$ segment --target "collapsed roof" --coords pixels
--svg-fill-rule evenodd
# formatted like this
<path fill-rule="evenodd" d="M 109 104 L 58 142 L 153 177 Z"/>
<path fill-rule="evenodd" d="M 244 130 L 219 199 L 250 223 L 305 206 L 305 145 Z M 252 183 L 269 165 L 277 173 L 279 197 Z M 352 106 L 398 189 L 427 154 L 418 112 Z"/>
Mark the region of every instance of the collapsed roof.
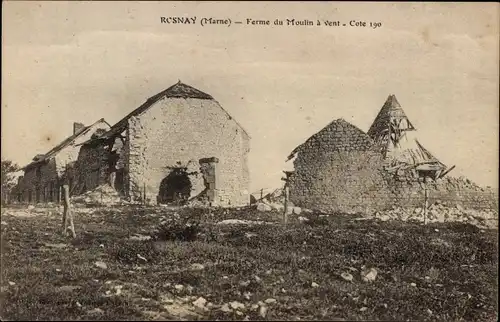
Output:
<path fill-rule="evenodd" d="M 382 143 L 383 148 L 387 148 L 387 144 L 397 145 L 403 135 L 408 131 L 415 131 L 415 128 L 408 118 L 394 95 L 389 95 L 389 96 L 370 127 L 367 133 L 375 142 Z M 381 151 L 385 154 L 386 150 Z"/>
<path fill-rule="evenodd" d="M 109 126 L 109 124 L 102 118 L 97 121 L 89 126 L 85 126 L 81 128 L 75 133 L 64 140 L 46 153 L 44 154 L 38 154 L 33 158 L 32 162 L 22 168 L 23 171 L 31 167 L 41 163 L 49 160 L 57 155 L 60 151 L 74 143 L 77 139 L 85 134 L 94 127 L 98 124 L 104 122 Z"/>
<path fill-rule="evenodd" d="M 380 148 L 380 149 L 386 164 L 385 169 L 389 172 L 395 172 L 402 175 L 407 174 L 409 170 L 417 177 L 427 176 L 435 179 L 443 177 L 455 167 L 449 168 L 428 151 L 416 138 L 414 134 L 416 129 L 409 119 L 394 95 L 389 95 L 387 99 L 366 134 L 358 128 L 342 119 L 335 120 L 320 131 L 309 138 L 302 144 L 297 147 L 291 152 L 286 161 L 294 159 L 301 150 L 310 146 L 316 146 L 322 148 L 316 143 L 318 135 L 333 128 L 338 126 L 349 129 L 348 138 L 343 136 L 335 139 L 339 142 L 356 136 L 357 148 L 363 150 L 372 147 Z"/>
<path fill-rule="evenodd" d="M 394 95 L 389 95 L 370 128 L 367 134 L 381 147 L 381 151 L 387 163 L 387 170 L 391 171 L 400 170 L 415 170 L 425 175 L 436 179 L 442 177 L 454 168 L 453 167 L 447 170 L 447 166 L 440 161 L 425 148 L 416 138 L 414 134 L 416 130 L 406 115 L 404 111 Z"/>

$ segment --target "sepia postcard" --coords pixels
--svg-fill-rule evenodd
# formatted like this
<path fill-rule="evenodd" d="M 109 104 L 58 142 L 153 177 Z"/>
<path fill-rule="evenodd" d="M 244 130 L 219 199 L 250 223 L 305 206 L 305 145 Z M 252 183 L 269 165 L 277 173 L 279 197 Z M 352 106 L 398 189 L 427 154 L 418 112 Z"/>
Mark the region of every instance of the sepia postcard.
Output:
<path fill-rule="evenodd" d="M 2 5 L 1 196 L 1 320 L 171 320 L 498 321 L 498 191 L 500 3 L 453 2 L 139 1 L 3 1 Z"/>

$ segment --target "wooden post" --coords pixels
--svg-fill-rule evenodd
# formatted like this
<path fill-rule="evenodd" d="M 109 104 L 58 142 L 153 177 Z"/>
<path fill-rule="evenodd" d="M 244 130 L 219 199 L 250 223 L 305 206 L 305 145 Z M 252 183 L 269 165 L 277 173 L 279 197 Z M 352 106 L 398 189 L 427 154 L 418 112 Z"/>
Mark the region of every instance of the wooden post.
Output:
<path fill-rule="evenodd" d="M 146 186 L 144 182 L 143 185 L 143 204 L 146 204 Z"/>
<path fill-rule="evenodd" d="M 70 228 L 73 238 L 76 238 L 76 235 L 74 225 L 72 212 L 70 208 L 69 191 L 69 187 L 66 183 L 63 187 L 64 195 L 64 202 L 63 223 L 63 235 L 67 235 L 68 224 L 68 220 L 69 220 Z"/>
<path fill-rule="evenodd" d="M 423 211 L 424 219 L 424 226 L 426 223 L 427 214 L 428 202 L 428 193 L 427 186 L 424 182 L 424 207 Z"/>
<path fill-rule="evenodd" d="M 288 207 L 289 191 L 288 182 L 285 182 L 284 191 L 285 195 L 284 206 L 284 223 L 285 227 L 287 225 L 288 217 Z"/>
<path fill-rule="evenodd" d="M 263 198 L 263 188 L 261 188 L 260 193 L 260 200 L 264 199 Z"/>
<path fill-rule="evenodd" d="M 281 178 L 281 180 L 285 181 L 284 188 L 284 223 L 285 227 L 287 225 L 288 217 L 288 209 L 289 189 L 289 181 L 291 173 L 291 172 L 286 171 L 282 171 L 284 172 L 286 176 L 285 178 Z"/>

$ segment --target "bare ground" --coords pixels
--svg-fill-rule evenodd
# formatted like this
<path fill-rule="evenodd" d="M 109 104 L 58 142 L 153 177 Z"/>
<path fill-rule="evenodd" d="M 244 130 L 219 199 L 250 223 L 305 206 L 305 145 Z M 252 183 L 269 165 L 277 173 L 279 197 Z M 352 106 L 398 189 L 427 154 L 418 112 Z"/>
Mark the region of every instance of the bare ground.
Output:
<path fill-rule="evenodd" d="M 481 230 L 468 224 L 456 223 L 426 225 L 393 221 L 355 220 L 353 216 L 308 214 L 309 222 L 300 222 L 294 216 L 286 228 L 280 224 L 280 216 L 276 213 L 260 213 L 253 209 L 225 210 L 150 208 L 118 207 L 84 209 L 75 214 L 76 240 L 61 235 L 61 219 L 56 209 L 2 209 L 1 260 L 1 320 L 169 320 L 173 319 L 270 320 L 391 320 L 496 321 L 498 313 L 497 269 L 498 261 L 498 230 Z M 191 240 L 144 240 L 147 235 L 158 236 L 159 223 L 169 218 L 181 225 L 187 223 L 199 223 L 198 234 Z M 216 223 L 228 219 L 245 219 L 272 223 L 223 225 Z M 371 268 L 377 271 L 376 279 L 369 282 L 362 280 L 363 272 Z"/>

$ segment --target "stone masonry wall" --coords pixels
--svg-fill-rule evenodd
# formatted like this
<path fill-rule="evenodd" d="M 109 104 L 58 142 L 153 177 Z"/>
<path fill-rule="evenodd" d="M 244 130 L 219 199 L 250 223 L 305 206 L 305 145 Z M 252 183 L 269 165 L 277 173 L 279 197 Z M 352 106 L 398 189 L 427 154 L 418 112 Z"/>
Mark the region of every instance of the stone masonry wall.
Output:
<path fill-rule="evenodd" d="M 170 172 L 169 167 L 175 166 L 179 162 L 184 165 L 196 165 L 195 170 L 199 169 L 199 160 L 203 158 L 215 157 L 219 159 L 218 168 L 219 174 L 217 192 L 218 198 L 217 203 L 221 205 L 243 205 L 249 203 L 248 186 L 249 181 L 247 159 L 247 155 L 249 151 L 249 138 L 236 123 L 223 111 L 215 100 L 172 98 L 165 98 L 138 116 L 129 119 L 128 128 L 128 141 L 129 167 L 128 171 L 129 175 L 130 194 L 133 200 L 140 200 L 145 188 L 147 200 L 154 203 L 158 195 L 160 183 Z M 199 189 L 204 188 L 200 183 L 202 179 L 201 173 L 190 178 Z M 199 191 L 193 191 L 193 195 Z"/>
<path fill-rule="evenodd" d="M 77 195 L 96 188 L 100 185 L 107 182 L 108 169 L 107 162 L 108 151 L 107 150 L 107 146 L 103 145 L 92 146 L 88 145 L 83 145 L 80 150 L 79 156 L 75 166 L 75 174 L 74 182 L 72 186 L 73 195 Z"/>
<path fill-rule="evenodd" d="M 66 165 L 77 161 L 81 147 L 80 144 L 90 139 L 95 132 L 99 129 L 109 130 L 109 125 L 103 121 L 99 122 L 90 128 L 83 134 L 76 138 L 74 142 L 57 153 L 55 157 L 58 174 L 60 176 L 64 173 Z"/>
<path fill-rule="evenodd" d="M 72 166 L 77 161 L 81 146 L 79 144 L 84 142 L 90 139 L 97 129 L 109 129 L 109 125 L 103 121 L 97 123 L 76 139 L 72 143 L 61 150 L 46 162 L 35 165 L 26 170 L 22 181 L 21 192 L 23 202 L 54 202 L 59 201 L 61 185 L 63 184 L 63 177 L 67 168 Z M 70 171 L 72 181 L 76 175 L 75 171 Z"/>
<path fill-rule="evenodd" d="M 52 159 L 49 162 L 40 164 L 32 167 L 26 170 L 20 185 L 21 195 L 22 202 L 36 203 L 37 202 L 55 202 L 58 200 L 59 188 L 59 180 L 58 173 L 56 169 L 56 160 Z"/>
<path fill-rule="evenodd" d="M 423 183 L 405 180 L 401 181 L 395 176 L 389 174 L 383 170 L 383 162 L 382 157 L 374 147 L 369 137 L 357 128 L 342 120 L 337 120 L 311 138 L 299 149 L 297 157 L 294 162 L 295 172 L 290 183 L 290 199 L 296 205 L 312 209 L 331 212 L 362 212 L 369 213 L 381 210 L 389 209 L 395 206 L 405 207 L 422 207 L 424 203 L 424 187 Z M 461 183 L 462 181 L 451 178 L 445 178 L 437 182 L 427 183 L 429 205 L 438 200 L 451 205 L 460 205 L 465 208 L 478 209 L 498 209 L 497 197 L 491 192 L 483 191 L 478 187 Z"/>

